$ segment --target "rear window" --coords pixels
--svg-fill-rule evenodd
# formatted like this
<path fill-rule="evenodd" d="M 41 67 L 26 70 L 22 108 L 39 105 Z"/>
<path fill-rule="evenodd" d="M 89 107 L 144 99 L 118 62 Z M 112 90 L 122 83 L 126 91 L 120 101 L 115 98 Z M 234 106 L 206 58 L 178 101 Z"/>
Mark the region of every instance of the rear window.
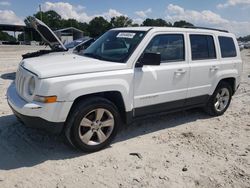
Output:
<path fill-rule="evenodd" d="M 209 35 L 190 35 L 191 46 L 192 52 L 192 60 L 196 60 L 211 59 L 216 59 L 216 54 L 214 42 L 213 36 Z"/>
<path fill-rule="evenodd" d="M 236 57 L 237 53 L 236 55 L 236 50 L 234 42 L 232 38 L 230 37 L 225 37 L 219 36 L 219 41 L 220 45 L 221 53 L 222 58 L 232 57 Z"/>

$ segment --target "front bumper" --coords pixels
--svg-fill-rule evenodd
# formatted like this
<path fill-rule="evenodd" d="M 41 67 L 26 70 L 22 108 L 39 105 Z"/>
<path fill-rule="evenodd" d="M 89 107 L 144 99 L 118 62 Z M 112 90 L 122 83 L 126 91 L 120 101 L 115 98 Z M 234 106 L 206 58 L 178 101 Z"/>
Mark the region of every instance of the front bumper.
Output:
<path fill-rule="evenodd" d="M 69 112 L 69 105 L 70 104 L 61 102 L 50 104 L 44 104 L 36 102 L 30 102 L 30 103 L 21 98 L 16 91 L 15 85 L 13 82 L 8 89 L 7 93 L 7 97 L 8 103 L 11 108 L 13 112 L 18 118 L 20 120 L 26 125 L 30 127 L 38 128 L 47 130 L 48 131 L 54 133 L 59 133 L 62 131 L 65 120 L 66 121 L 68 110 Z"/>
<path fill-rule="evenodd" d="M 13 112 L 20 122 L 24 124 L 28 127 L 34 128 L 41 129 L 54 134 L 60 134 L 62 131 L 64 126 L 64 122 L 60 122 L 54 123 L 56 122 L 50 122 L 43 119 L 39 117 L 28 116 L 21 114 L 14 110 L 10 104 L 9 104 Z"/>

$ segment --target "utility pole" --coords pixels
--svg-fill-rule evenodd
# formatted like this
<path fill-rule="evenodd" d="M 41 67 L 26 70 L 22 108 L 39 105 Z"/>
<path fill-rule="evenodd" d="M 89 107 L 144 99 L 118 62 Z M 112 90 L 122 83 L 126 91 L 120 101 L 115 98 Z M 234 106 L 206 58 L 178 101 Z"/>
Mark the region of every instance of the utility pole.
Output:
<path fill-rule="evenodd" d="M 40 15 L 40 19 L 42 22 L 42 11 L 41 4 L 39 4 L 39 9 Z"/>

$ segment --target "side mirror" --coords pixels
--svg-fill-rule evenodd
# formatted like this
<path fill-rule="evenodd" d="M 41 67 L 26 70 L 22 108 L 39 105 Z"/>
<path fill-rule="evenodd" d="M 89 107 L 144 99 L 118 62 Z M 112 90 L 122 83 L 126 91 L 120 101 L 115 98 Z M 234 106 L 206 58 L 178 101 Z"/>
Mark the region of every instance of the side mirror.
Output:
<path fill-rule="evenodd" d="M 139 63 L 142 65 L 160 65 L 161 61 L 161 54 L 159 53 L 144 53 L 143 57 L 140 59 Z"/>

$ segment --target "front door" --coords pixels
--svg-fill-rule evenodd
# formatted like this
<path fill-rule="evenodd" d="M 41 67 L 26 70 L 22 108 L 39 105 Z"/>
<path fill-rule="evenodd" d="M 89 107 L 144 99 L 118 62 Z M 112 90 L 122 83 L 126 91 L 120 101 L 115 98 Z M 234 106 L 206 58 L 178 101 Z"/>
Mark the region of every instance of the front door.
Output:
<path fill-rule="evenodd" d="M 179 108 L 183 106 L 187 95 L 188 82 L 189 78 L 189 65 L 187 60 L 185 44 L 186 44 L 184 34 L 158 34 L 153 37 L 144 51 L 142 55 L 145 53 L 161 53 L 161 64 L 157 66 L 151 66 L 135 67 L 134 86 L 134 116 L 140 116 L 146 114 L 159 112 Z"/>

